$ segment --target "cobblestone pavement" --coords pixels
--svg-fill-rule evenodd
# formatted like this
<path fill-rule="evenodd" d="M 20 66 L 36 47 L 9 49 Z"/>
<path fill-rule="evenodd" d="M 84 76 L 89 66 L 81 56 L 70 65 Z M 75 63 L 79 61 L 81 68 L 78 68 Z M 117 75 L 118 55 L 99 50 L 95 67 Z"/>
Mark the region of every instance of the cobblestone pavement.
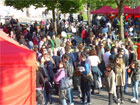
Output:
<path fill-rule="evenodd" d="M 94 95 L 91 95 L 91 105 L 108 105 L 108 94 L 105 90 L 101 90 L 100 94 L 96 94 L 96 90 L 95 93 Z M 128 94 L 126 94 L 124 95 L 125 99 L 125 100 L 124 104 L 120 104 L 123 105 L 140 105 L 140 97 L 139 99 L 139 104 L 133 103 L 130 102 L 130 100 L 132 97 L 132 90 L 130 86 L 128 89 Z M 78 96 L 78 94 L 75 90 L 74 92 L 74 105 L 82 105 L 84 104 L 80 104 L 80 99 L 76 96 Z M 53 104 L 51 105 L 61 105 L 60 100 L 59 102 L 59 97 L 55 95 L 53 95 Z M 140 83 L 139 85 L 139 94 L 140 92 Z M 114 103 L 113 103 L 113 105 L 118 105 Z M 140 96 L 140 94 L 138 95 Z"/>

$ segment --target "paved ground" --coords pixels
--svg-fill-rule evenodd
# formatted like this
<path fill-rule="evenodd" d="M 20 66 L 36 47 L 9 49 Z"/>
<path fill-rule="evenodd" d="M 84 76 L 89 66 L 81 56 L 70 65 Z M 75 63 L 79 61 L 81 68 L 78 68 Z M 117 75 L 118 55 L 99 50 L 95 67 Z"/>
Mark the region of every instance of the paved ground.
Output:
<path fill-rule="evenodd" d="M 108 95 L 106 91 L 103 90 L 102 89 L 100 94 L 96 94 L 91 96 L 91 105 L 108 105 Z M 125 103 L 122 105 L 140 105 L 140 103 L 139 104 L 131 103 L 130 100 L 132 97 L 132 91 L 130 86 L 128 89 L 129 93 L 124 95 L 125 99 Z M 76 96 L 78 96 L 78 94 L 75 90 L 74 92 L 74 105 L 83 105 L 81 104 L 80 103 L 80 99 Z M 54 101 L 53 105 L 61 105 L 60 100 L 59 102 L 59 97 L 55 95 L 53 95 L 53 101 Z M 140 92 L 140 83 L 139 85 L 139 94 Z M 112 105 L 117 105 L 115 103 Z M 140 98 L 139 97 L 139 102 L 140 102 Z M 139 95 L 140 97 L 140 94 Z"/>

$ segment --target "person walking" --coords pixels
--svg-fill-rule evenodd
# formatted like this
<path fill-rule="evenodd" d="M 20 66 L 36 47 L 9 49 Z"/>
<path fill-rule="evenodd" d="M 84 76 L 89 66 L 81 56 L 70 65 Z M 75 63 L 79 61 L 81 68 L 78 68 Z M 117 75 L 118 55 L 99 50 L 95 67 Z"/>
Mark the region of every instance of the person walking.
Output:
<path fill-rule="evenodd" d="M 124 101 L 124 90 L 123 92 L 124 88 L 123 90 L 125 83 L 125 67 L 124 66 L 126 65 L 124 65 L 122 57 L 116 57 L 115 67 L 115 71 L 114 69 L 115 73 L 116 79 L 115 77 L 116 81 L 116 85 L 117 97 L 119 101 L 119 103 L 122 103 L 123 105 Z"/>
<path fill-rule="evenodd" d="M 87 34 L 88 34 L 85 28 L 86 27 L 84 27 L 81 33 L 81 36 L 83 45 L 85 45 L 87 38 Z"/>
<path fill-rule="evenodd" d="M 139 96 L 138 87 L 140 79 L 140 66 L 139 66 L 137 61 L 135 60 L 134 59 L 131 63 L 130 67 L 131 73 L 131 77 L 132 85 L 133 99 L 132 97 L 131 102 L 139 103 L 139 99 L 138 101 Z"/>
<path fill-rule="evenodd" d="M 114 66 L 110 64 L 108 64 L 106 68 L 106 81 L 107 79 L 106 83 L 107 81 L 107 86 L 105 87 L 107 87 L 109 103 L 108 105 L 112 105 L 113 102 L 111 101 L 114 100 L 116 104 L 120 105 L 120 102 L 119 104 L 117 99 L 116 92 L 116 86 L 115 79 Z"/>
<path fill-rule="evenodd" d="M 62 104 L 63 105 L 67 105 L 66 99 L 67 93 L 67 89 L 62 90 L 61 88 L 60 90 L 60 83 L 63 78 L 65 78 L 66 74 L 66 72 L 64 68 L 64 65 L 61 61 L 59 64 L 59 69 L 57 71 L 56 75 L 54 77 L 54 81 L 58 86 L 59 90 L 59 94 L 58 92 L 60 100 Z"/>
<path fill-rule="evenodd" d="M 94 83 L 92 84 L 95 84 L 91 86 L 92 88 L 92 94 L 94 94 L 94 90 L 98 88 L 98 92 L 99 94 L 99 90 L 101 87 L 99 85 L 101 81 L 99 81 L 99 78 L 101 78 L 102 74 L 99 68 L 98 67 L 99 62 L 100 64 L 100 60 L 96 53 L 96 51 L 97 50 L 93 49 L 91 50 L 89 55 L 90 55 L 87 59 L 89 66 L 91 69 L 94 79 Z"/>
<path fill-rule="evenodd" d="M 65 66 L 65 70 L 66 74 L 70 79 L 72 81 L 73 76 L 74 72 L 74 68 L 72 64 L 69 62 L 70 56 L 66 54 L 65 53 L 62 57 L 62 60 Z M 73 91 L 72 87 L 71 87 L 67 89 L 68 95 L 68 97 L 70 105 L 74 105 L 73 100 Z"/>
<path fill-rule="evenodd" d="M 91 98 L 90 87 L 90 81 L 87 81 L 85 77 L 90 71 L 89 66 L 89 65 L 86 61 L 86 55 L 83 53 L 81 53 L 80 58 L 81 62 L 81 66 L 84 67 L 85 71 L 81 72 L 81 82 L 82 80 L 81 85 L 82 98 L 81 103 L 84 104 L 88 105 L 92 103 L 89 102 L 91 102 Z M 86 95 L 87 97 L 87 102 L 85 102 L 86 100 Z"/>
<path fill-rule="evenodd" d="M 45 84 L 45 79 L 41 71 L 43 71 L 41 67 L 39 67 L 37 68 L 36 77 L 36 99 L 37 105 L 45 105 L 45 98 L 43 93 Z"/>

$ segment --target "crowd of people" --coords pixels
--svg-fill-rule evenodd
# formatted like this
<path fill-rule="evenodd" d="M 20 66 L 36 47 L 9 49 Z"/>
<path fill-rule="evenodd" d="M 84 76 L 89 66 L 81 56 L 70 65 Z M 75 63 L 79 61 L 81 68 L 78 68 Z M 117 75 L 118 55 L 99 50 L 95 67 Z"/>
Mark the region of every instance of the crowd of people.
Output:
<path fill-rule="evenodd" d="M 74 22 L 72 17 L 68 20 L 59 20 L 58 22 L 57 33 L 55 32 L 52 20 L 40 21 L 40 23 L 35 22 L 34 24 L 25 26 L 21 25 L 17 25 L 19 21 L 12 18 L 9 24 L 1 25 L 0 28 L 12 38 L 17 41 L 21 44 L 26 45 L 30 49 L 36 52 L 37 63 L 36 84 L 36 99 L 37 105 L 47 105 L 48 103 L 52 104 L 53 102 L 52 94 L 58 95 L 62 105 L 68 105 L 66 104 L 74 105 L 73 90 L 78 90 L 78 96 L 81 100 L 81 104 L 87 105 L 91 104 L 91 94 L 95 95 L 95 90 L 98 90 L 98 94 L 100 94 L 101 87 L 107 90 L 109 98 L 108 105 L 112 105 L 112 101 L 114 98 L 115 103 L 119 105 L 124 103 L 124 93 L 129 93 L 127 88 L 128 84 L 132 84 L 133 95 L 132 102 L 139 103 L 139 97 L 138 88 L 140 77 L 140 65 L 138 64 L 137 57 L 136 53 L 134 49 L 134 45 L 129 36 L 140 35 L 140 18 L 138 19 L 130 18 L 124 23 L 125 35 L 126 40 L 124 41 L 119 38 L 118 23 L 120 22 L 116 16 L 112 19 L 106 16 L 101 16 L 103 17 L 99 20 L 95 16 L 91 27 L 89 27 L 80 19 Z M 68 32 L 72 36 L 68 37 Z"/>

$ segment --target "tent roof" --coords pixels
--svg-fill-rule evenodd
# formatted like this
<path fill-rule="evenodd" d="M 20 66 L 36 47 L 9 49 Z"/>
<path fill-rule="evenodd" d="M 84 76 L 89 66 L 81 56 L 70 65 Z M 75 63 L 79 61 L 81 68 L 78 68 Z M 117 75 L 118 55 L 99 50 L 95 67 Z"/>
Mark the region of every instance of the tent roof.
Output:
<path fill-rule="evenodd" d="M 135 9 L 131 10 L 131 13 L 129 14 L 136 15 L 140 15 L 140 6 L 136 7 Z"/>
<path fill-rule="evenodd" d="M 124 6 L 123 9 L 123 13 L 125 14 L 129 14 L 133 9 L 128 6 Z M 114 9 L 113 13 L 118 14 L 119 12 L 118 8 Z"/>
<path fill-rule="evenodd" d="M 91 12 L 91 14 L 106 14 L 113 10 L 115 9 L 113 9 L 109 6 L 102 6 L 102 7 L 96 10 Z"/>
<path fill-rule="evenodd" d="M 8 65 L 6 66 L 13 65 L 17 65 L 36 66 L 36 56 L 35 52 L 34 52 L 30 50 L 26 47 L 22 45 L 18 44 L 19 43 L 9 37 L 2 31 L 0 31 L 0 65 L 6 65 L 4 66 Z"/>

